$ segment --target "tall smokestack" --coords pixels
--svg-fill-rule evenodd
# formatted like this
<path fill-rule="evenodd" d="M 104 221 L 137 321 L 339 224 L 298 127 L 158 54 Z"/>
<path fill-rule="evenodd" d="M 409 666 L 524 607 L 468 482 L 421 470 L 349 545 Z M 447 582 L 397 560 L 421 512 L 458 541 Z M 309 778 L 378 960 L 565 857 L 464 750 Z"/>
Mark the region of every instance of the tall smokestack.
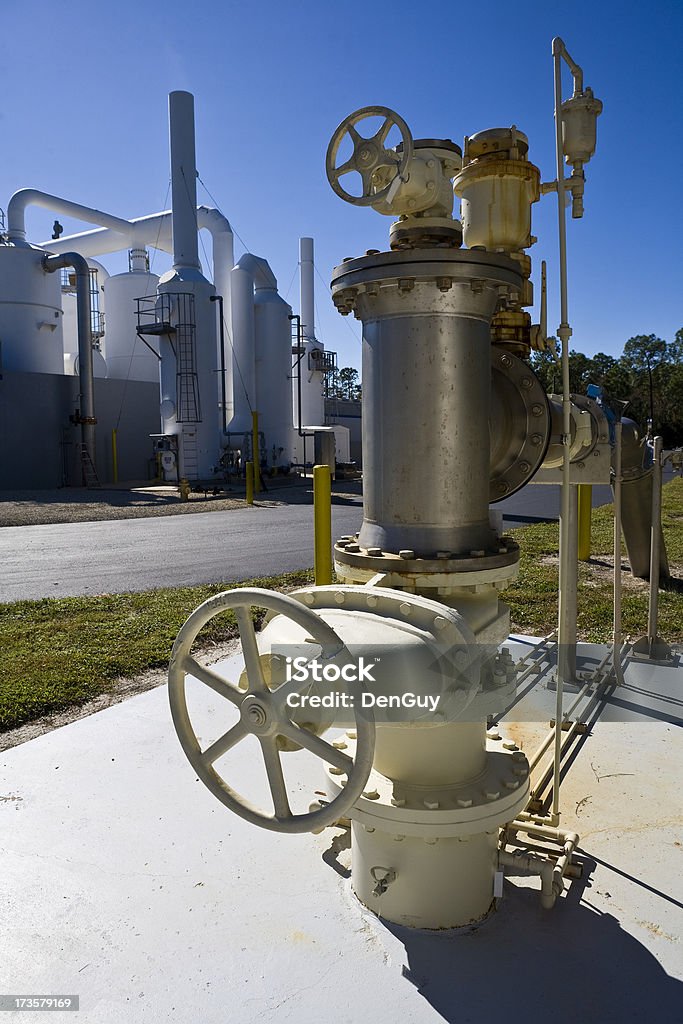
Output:
<path fill-rule="evenodd" d="M 300 302 L 302 335 L 304 342 L 315 340 L 314 315 L 314 243 L 312 238 L 302 237 L 300 241 Z"/>
<path fill-rule="evenodd" d="M 195 146 L 194 97 L 190 92 L 174 91 L 169 94 L 169 118 L 172 202 L 172 226 L 174 270 L 189 269 L 201 271 L 198 254 Z"/>

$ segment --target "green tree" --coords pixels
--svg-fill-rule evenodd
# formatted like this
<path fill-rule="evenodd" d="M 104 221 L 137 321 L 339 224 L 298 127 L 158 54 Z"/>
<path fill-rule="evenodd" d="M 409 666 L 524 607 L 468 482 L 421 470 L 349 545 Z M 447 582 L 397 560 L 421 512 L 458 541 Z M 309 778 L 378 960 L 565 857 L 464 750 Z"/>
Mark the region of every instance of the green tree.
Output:
<path fill-rule="evenodd" d="M 330 379 L 328 378 L 326 393 L 326 397 L 350 400 L 358 400 L 361 396 L 361 388 L 358 371 L 352 367 L 343 367 L 337 369 Z"/>
<path fill-rule="evenodd" d="M 622 355 L 617 359 L 600 351 L 590 358 L 575 350 L 569 353 L 570 375 L 570 387 L 573 393 L 585 394 L 588 384 L 599 384 L 610 398 L 627 404 L 626 415 L 634 419 L 644 428 L 650 416 L 651 404 L 654 410 L 653 429 L 664 437 L 665 444 L 671 446 L 683 444 L 683 327 L 677 331 L 673 342 L 667 342 L 654 334 L 633 336 L 625 343 Z M 528 361 L 547 392 L 557 394 L 561 392 L 561 369 L 551 352 L 532 352 Z"/>

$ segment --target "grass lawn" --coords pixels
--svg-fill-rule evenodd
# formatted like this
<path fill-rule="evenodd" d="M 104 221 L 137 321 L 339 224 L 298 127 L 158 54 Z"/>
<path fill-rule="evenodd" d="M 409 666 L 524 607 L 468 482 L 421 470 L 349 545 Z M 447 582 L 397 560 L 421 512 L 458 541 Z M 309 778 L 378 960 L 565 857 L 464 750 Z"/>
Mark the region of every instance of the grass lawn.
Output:
<path fill-rule="evenodd" d="M 540 636 L 547 633 L 557 625 L 559 524 L 532 524 L 513 532 L 521 547 L 520 574 L 502 595 L 502 599 L 510 605 L 513 629 Z M 610 640 L 612 633 L 613 601 L 612 581 L 613 549 L 613 506 L 606 505 L 592 511 L 591 561 L 579 564 L 578 633 L 580 639 L 597 642 Z M 677 478 L 663 486 L 662 523 L 672 579 L 669 589 L 662 589 L 659 598 L 659 634 L 669 642 L 683 641 L 683 479 Z M 646 632 L 649 585 L 647 581 L 634 580 L 628 569 L 624 569 L 622 598 L 623 634 L 637 639 Z"/>
<path fill-rule="evenodd" d="M 118 679 L 130 678 L 146 670 L 166 667 L 176 634 L 191 611 L 209 596 L 234 586 L 257 586 L 285 590 L 313 583 L 312 572 L 306 571 L 245 582 L 94 597 L 51 599 L 0 604 L 0 634 L 2 638 L 3 670 L 0 686 L 0 732 L 40 717 L 82 704 L 104 692 L 116 691 Z M 556 626 L 558 524 L 538 524 L 515 530 L 522 552 L 519 577 L 502 595 L 511 608 L 514 630 L 542 635 Z M 612 547 L 612 508 L 607 505 L 593 512 L 592 562 L 579 565 L 579 636 L 584 639 L 602 641 L 610 639 L 612 616 L 611 570 L 608 562 Z M 683 578 L 683 480 L 679 478 L 664 486 L 663 525 L 673 577 Z M 625 572 L 623 601 L 624 633 L 637 638 L 646 630 L 648 584 L 634 580 Z M 683 641 L 683 593 L 673 589 L 660 593 L 660 633 L 668 642 Z M 237 635 L 233 614 L 224 612 L 201 633 L 207 644 L 223 642 Z"/>
<path fill-rule="evenodd" d="M 0 731 L 5 731 L 41 716 L 82 704 L 104 692 L 115 690 L 118 679 L 132 677 L 146 670 L 166 667 L 177 631 L 194 608 L 212 595 L 238 586 L 256 586 L 282 590 L 313 583 L 313 572 L 303 571 L 252 581 L 110 595 L 37 600 L 0 604 L 0 631 L 4 661 L 0 689 Z M 234 613 L 223 612 L 204 627 L 201 635 L 207 645 L 224 642 L 238 635 Z"/>

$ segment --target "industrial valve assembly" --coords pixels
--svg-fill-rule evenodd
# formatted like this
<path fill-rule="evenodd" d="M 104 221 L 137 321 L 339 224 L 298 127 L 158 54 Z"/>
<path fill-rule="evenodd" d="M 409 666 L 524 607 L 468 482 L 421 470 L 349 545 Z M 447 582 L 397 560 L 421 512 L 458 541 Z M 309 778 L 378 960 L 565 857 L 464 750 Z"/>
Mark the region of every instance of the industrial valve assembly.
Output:
<path fill-rule="evenodd" d="M 525 754 L 486 722 L 510 705 L 516 691 L 515 664 L 504 645 L 510 630 L 510 612 L 499 596 L 518 572 L 519 546 L 497 529 L 488 507 L 540 475 L 552 478 L 567 457 L 574 482 L 609 481 L 610 450 L 607 419 L 596 400 L 572 397 L 566 431 L 561 398 L 547 395 L 525 359 L 533 344 L 545 343 L 545 325 L 531 325 L 531 209 L 544 190 L 539 169 L 529 161 L 529 139 L 515 126 L 485 130 L 465 138 L 464 152 L 449 139 L 414 139 L 404 119 L 384 106 L 357 110 L 338 125 L 327 150 L 326 171 L 332 190 L 345 201 L 393 217 L 389 250 L 344 260 L 332 273 L 332 299 L 339 312 L 361 320 L 363 331 L 363 522 L 358 534 L 340 538 L 333 548 L 338 585 L 303 588 L 285 596 L 245 588 L 216 596 L 196 610 L 177 636 L 170 671 L 170 704 L 180 741 L 198 776 L 226 806 L 250 822 L 280 833 L 306 832 L 336 825 L 351 831 L 352 888 L 362 903 L 386 920 L 416 928 L 441 929 L 468 925 L 486 918 L 500 892 L 505 858 L 499 854 L 499 831 L 525 809 L 529 796 L 529 765 Z M 224 610 L 235 610 L 246 667 L 238 684 L 199 663 L 189 648 L 203 625 Z M 580 211 L 584 163 L 595 149 L 595 121 L 602 106 L 583 87 L 562 109 L 566 157 L 575 170 L 568 186 Z M 221 775 L 215 762 L 249 737 L 257 738 L 273 806 L 264 810 L 248 802 Z M 191 721 L 185 694 L 190 676 L 219 694 L 240 716 L 224 734 L 204 750 Z M 326 769 L 311 781 L 310 810 L 294 812 L 281 760 L 303 748 L 320 757 Z M 293 652 L 312 665 L 335 666 L 343 710 L 312 712 L 300 696 L 326 692 L 310 674 L 281 675 Z M 379 699 L 367 708 L 362 695 L 369 689 L 378 694 L 439 696 L 411 711 L 385 712 Z M 376 668 L 369 685 L 341 668 L 364 659 Z M 250 607 L 268 610 L 262 632 L 254 632 Z M 556 878 L 543 893 L 550 907 L 559 889 Z M 453 215 L 454 193 L 461 201 L 462 222 Z M 353 175 L 360 177 L 361 193 L 348 190 Z M 400 133 L 398 145 L 386 145 L 391 131 Z M 406 439 L 420 438 L 419 458 Z M 344 145 L 351 155 L 337 162 Z"/>

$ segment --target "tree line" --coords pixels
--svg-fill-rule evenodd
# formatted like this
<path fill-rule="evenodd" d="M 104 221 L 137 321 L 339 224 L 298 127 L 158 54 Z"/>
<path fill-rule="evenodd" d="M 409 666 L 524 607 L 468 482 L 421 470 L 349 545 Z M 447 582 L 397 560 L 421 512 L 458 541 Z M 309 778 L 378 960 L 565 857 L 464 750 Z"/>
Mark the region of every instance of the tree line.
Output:
<path fill-rule="evenodd" d="M 667 342 L 653 334 L 634 336 L 625 343 L 622 355 L 618 358 L 602 353 L 589 357 L 580 352 L 569 351 L 570 391 L 584 395 L 589 384 L 599 385 L 613 402 L 624 409 L 624 415 L 638 422 L 644 430 L 648 421 L 652 419 L 653 433 L 662 435 L 665 446 L 674 447 L 683 444 L 683 327 L 677 331 L 673 342 Z M 561 368 L 551 352 L 533 352 L 530 358 L 531 365 L 548 393 L 561 394 Z"/>

